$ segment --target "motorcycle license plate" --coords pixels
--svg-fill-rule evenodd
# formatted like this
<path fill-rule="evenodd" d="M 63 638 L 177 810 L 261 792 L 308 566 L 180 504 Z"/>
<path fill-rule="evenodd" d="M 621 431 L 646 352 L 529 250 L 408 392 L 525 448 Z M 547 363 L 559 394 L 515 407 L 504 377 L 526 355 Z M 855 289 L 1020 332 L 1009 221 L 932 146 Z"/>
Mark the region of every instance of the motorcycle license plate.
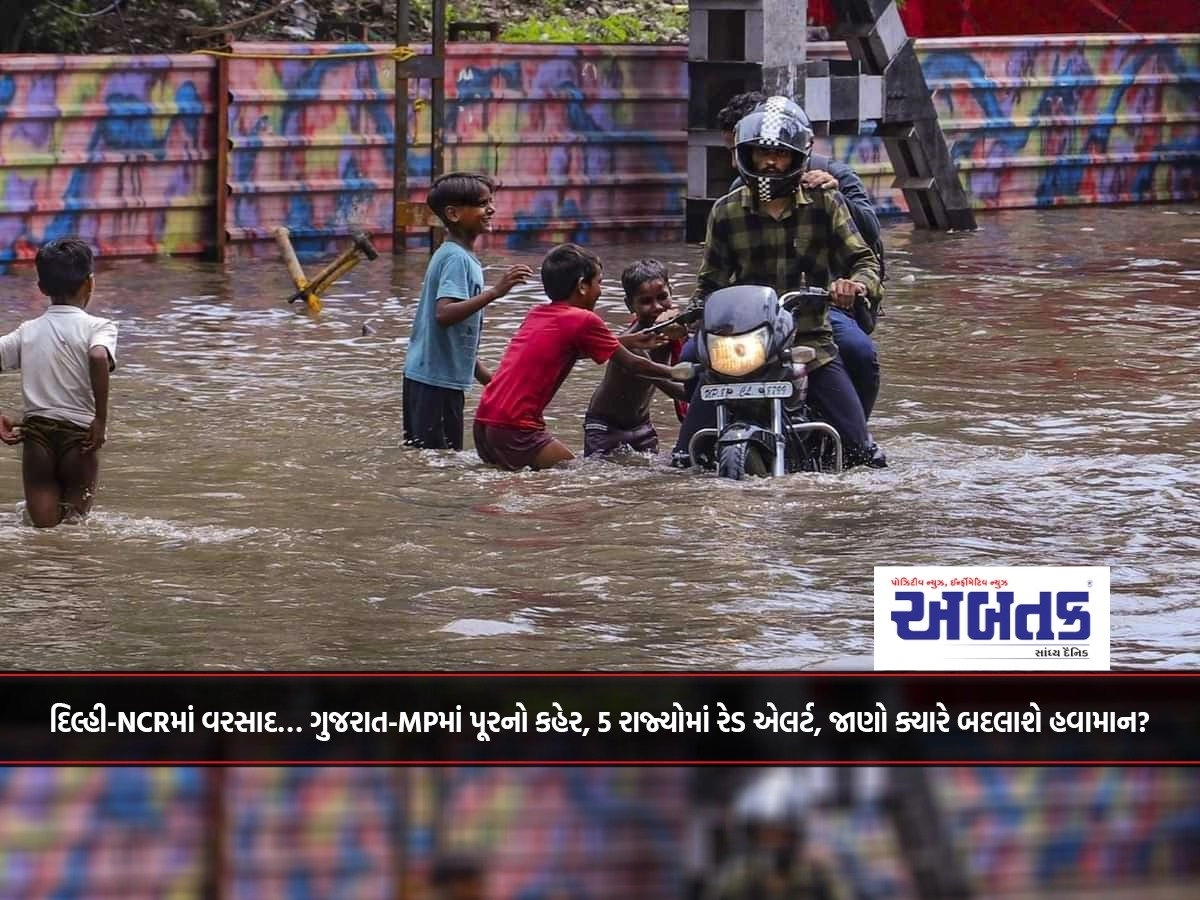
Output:
<path fill-rule="evenodd" d="M 764 398 L 771 399 L 791 397 L 793 390 L 792 382 L 767 382 L 760 383 L 718 384 L 702 386 L 701 391 L 701 399 L 708 401 L 720 401 Z"/>

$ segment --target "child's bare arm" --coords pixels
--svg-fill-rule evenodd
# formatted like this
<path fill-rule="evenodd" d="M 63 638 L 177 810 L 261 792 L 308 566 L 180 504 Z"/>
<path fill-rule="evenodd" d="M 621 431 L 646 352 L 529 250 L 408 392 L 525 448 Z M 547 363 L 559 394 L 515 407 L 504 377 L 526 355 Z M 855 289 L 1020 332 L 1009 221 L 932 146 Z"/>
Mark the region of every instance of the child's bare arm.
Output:
<path fill-rule="evenodd" d="M 690 397 L 683 383 L 671 380 L 666 380 L 656 378 L 650 379 L 655 386 L 673 400 L 688 401 Z"/>
<path fill-rule="evenodd" d="M 613 361 L 642 377 L 654 380 L 661 379 L 670 381 L 672 377 L 671 367 L 660 364 L 638 354 L 632 353 L 630 349 L 651 350 L 668 342 L 667 338 L 661 334 L 643 331 L 621 333 L 617 338 L 620 346 L 612 358 Z"/>
<path fill-rule="evenodd" d="M 486 288 L 479 294 L 466 300 L 444 297 L 438 299 L 435 308 L 435 317 L 439 326 L 448 327 L 460 323 L 489 304 L 504 296 L 516 285 L 524 282 L 534 274 L 528 265 L 516 265 L 508 269 L 494 287 Z"/>
<path fill-rule="evenodd" d="M 475 365 L 475 378 L 478 383 L 486 386 L 492 379 L 493 373 L 488 369 L 477 359 Z"/>
<path fill-rule="evenodd" d="M 672 371 L 671 367 L 660 364 L 630 351 L 623 342 L 612 357 L 614 361 L 635 373 L 646 378 L 670 380 L 672 376 Z"/>
<path fill-rule="evenodd" d="M 20 339 L 18 331 L 13 331 L 0 337 L 0 371 L 19 368 Z M 22 439 L 21 430 L 16 420 L 8 417 L 0 412 L 0 442 L 11 445 L 19 444 Z"/>
<path fill-rule="evenodd" d="M 102 346 L 93 346 L 89 351 L 88 358 L 90 380 L 95 401 L 96 414 L 81 448 L 86 452 L 96 452 L 105 443 L 109 394 L 110 368 L 111 362 L 108 350 Z"/>
<path fill-rule="evenodd" d="M 642 350 L 652 350 L 668 343 L 669 339 L 659 333 L 644 330 L 638 331 L 624 332 L 617 336 L 618 341 L 627 349 Z"/>

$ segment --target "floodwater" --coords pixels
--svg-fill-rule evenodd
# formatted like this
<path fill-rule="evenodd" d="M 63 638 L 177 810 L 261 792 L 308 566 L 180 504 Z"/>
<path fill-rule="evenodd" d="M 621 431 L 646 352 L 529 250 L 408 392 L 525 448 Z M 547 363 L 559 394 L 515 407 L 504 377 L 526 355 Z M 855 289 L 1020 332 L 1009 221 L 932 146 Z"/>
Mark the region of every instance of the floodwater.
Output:
<path fill-rule="evenodd" d="M 423 453 L 400 448 L 400 373 L 426 254 L 363 263 L 335 288 L 317 321 L 285 305 L 289 285 L 283 263 L 270 259 L 219 266 L 182 259 L 102 265 L 93 310 L 120 320 L 119 362 L 96 511 L 86 524 L 42 533 L 21 524 L 19 454 L 0 449 L 0 559 L 3 668 L 319 669 L 796 668 L 871 652 L 873 566 L 886 564 L 1111 565 L 1113 666 L 1184 666 L 1200 664 L 1200 392 L 1200 215 L 1195 207 L 1150 206 L 987 213 L 977 234 L 928 234 L 899 221 L 888 226 L 889 296 L 878 339 L 886 380 L 871 426 L 892 460 L 890 469 L 737 484 L 668 468 L 666 456 L 579 463 L 555 472 L 504 473 L 483 467 L 472 453 Z M 690 293 L 700 250 L 683 245 L 601 247 L 609 287 L 597 310 L 615 327 L 624 317 L 615 276 L 628 261 L 649 251 L 670 262 L 679 295 Z M 547 412 L 550 428 L 578 450 L 584 409 L 601 369 L 583 361 Z M 529 286 L 491 307 L 481 357 L 493 365 L 538 291 Z M 42 309 L 29 268 L 0 278 L 0 331 Z M 668 447 L 677 427 L 667 399 L 659 397 L 654 415 Z M 500 266 L 539 257 L 498 251 L 482 254 L 492 282 Z M 18 407 L 19 378 L 0 375 L 0 407 Z"/>

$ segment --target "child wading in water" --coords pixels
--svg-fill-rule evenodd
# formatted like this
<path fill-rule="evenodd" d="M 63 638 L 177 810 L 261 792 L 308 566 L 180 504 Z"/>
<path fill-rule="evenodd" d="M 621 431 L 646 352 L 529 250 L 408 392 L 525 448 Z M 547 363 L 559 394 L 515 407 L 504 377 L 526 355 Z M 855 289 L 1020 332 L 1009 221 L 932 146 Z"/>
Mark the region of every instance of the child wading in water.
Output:
<path fill-rule="evenodd" d="M 677 382 L 658 379 L 650 380 L 626 367 L 615 357 L 608 364 L 601 382 L 593 394 L 584 421 L 584 456 L 607 454 L 626 446 L 637 452 L 657 453 L 658 436 L 650 417 L 651 402 L 656 387 L 678 402 L 686 399 L 685 387 Z M 673 308 L 667 268 L 658 260 L 644 259 L 632 263 L 622 274 L 621 279 L 627 307 L 637 317 L 627 332 L 638 332 L 653 325 Z M 656 362 L 669 363 L 674 349 L 669 343 L 648 351 L 638 352 Z M 681 325 L 678 336 L 686 336 L 686 331 Z"/>
<path fill-rule="evenodd" d="M 449 237 L 432 256 L 425 275 L 405 363 L 402 396 L 403 443 L 420 448 L 462 450 L 463 444 L 465 395 L 475 381 L 487 385 L 492 375 L 477 359 L 485 307 L 533 275 L 529 266 L 517 265 L 509 268 L 494 287 L 485 289 L 482 267 L 472 251 L 476 237 L 492 228 L 494 182 L 483 174 L 451 173 L 436 179 L 426 201 L 447 227 Z"/>
<path fill-rule="evenodd" d="M 668 342 L 662 335 L 632 332 L 616 337 L 592 310 L 601 293 L 602 265 L 596 256 L 572 243 L 553 247 L 541 265 L 542 282 L 550 302 L 533 308 L 513 337 L 491 382 L 485 387 L 475 416 L 474 435 L 477 453 L 483 461 L 512 471 L 526 467 L 543 469 L 574 458 L 574 453 L 547 431 L 542 414 L 578 359 L 585 356 L 600 364 L 612 359 L 644 377 L 670 379 L 672 369 L 630 351 L 651 350 Z"/>
<path fill-rule="evenodd" d="M 22 472 L 27 516 L 37 528 L 53 527 L 67 519 L 85 515 L 91 508 L 99 471 L 99 452 L 106 439 L 110 373 L 115 367 L 117 324 L 85 313 L 94 288 L 93 254 L 85 242 L 68 238 L 47 242 L 35 256 L 40 290 L 51 299 L 51 305 L 41 317 L 24 322 L 14 331 L 0 338 L 0 371 L 21 369 L 24 416 L 20 425 L 0 414 L 0 440 L 8 444 L 23 443 Z"/>

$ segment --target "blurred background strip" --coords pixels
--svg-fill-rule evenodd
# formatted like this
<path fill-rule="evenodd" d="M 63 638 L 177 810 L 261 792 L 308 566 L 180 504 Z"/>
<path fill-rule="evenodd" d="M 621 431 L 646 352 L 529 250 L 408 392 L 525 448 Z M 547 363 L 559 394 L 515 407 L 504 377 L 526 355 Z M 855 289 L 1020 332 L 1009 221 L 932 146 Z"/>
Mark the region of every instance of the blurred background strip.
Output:
<path fill-rule="evenodd" d="M 532 767 L 515 769 L 471 768 L 0 769 L 0 900 L 127 898 L 298 900 L 305 898 L 431 898 L 427 879 L 436 860 L 449 854 L 467 854 L 483 862 L 488 900 L 583 900 L 694 897 L 740 844 L 731 813 L 740 787 L 762 775 L 762 770 Z M 1200 896 L 1200 771 L 1180 769 L 1092 768 L 955 768 L 924 770 L 951 843 L 975 898 L 1134 898 L 1182 898 Z M 922 897 L 914 886 L 912 846 L 895 833 L 889 769 L 796 769 L 788 775 L 809 784 L 808 850 L 855 900 Z"/>

